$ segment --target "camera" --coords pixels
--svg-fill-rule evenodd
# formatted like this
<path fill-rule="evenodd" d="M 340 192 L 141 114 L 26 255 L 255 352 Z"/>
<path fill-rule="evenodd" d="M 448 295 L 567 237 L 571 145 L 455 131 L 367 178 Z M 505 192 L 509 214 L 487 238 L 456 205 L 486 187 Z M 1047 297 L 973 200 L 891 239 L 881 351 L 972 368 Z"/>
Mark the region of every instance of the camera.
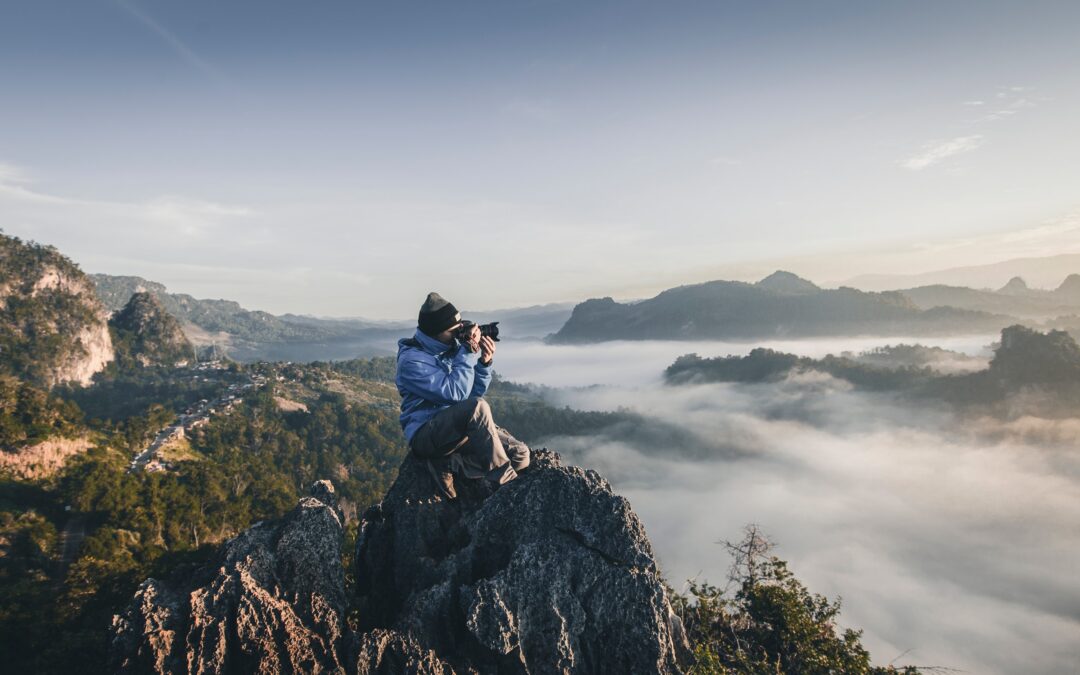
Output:
<path fill-rule="evenodd" d="M 499 334 L 498 321 L 490 323 L 479 325 L 480 333 L 482 337 L 489 337 L 494 341 L 499 341 Z M 472 327 L 478 325 L 470 321 L 463 321 L 461 325 L 455 333 L 455 337 L 464 342 L 471 331 Z"/>

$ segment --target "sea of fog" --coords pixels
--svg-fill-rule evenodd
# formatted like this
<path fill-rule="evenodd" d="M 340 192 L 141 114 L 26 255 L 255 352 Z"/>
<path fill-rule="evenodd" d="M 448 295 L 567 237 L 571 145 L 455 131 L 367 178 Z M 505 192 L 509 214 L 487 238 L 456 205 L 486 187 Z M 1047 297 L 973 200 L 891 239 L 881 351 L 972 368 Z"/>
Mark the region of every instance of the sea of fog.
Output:
<path fill-rule="evenodd" d="M 744 354 L 757 345 L 814 357 L 902 342 L 932 344 L 986 358 L 995 334 L 931 340 L 906 337 L 748 343 L 633 341 L 567 347 L 505 340 L 496 355 L 498 373 L 509 380 L 549 385 L 553 403 L 589 410 L 632 409 L 663 425 L 673 423 L 693 435 L 695 450 L 612 437 L 545 439 L 569 461 L 597 469 L 628 499 L 645 524 L 666 577 L 677 587 L 688 577 L 724 585 L 730 561 L 718 541 L 739 539 L 744 525 L 754 522 L 778 544 L 776 551 L 811 591 L 843 600 L 842 625 L 864 629 L 863 642 L 876 662 L 946 667 L 972 673 L 1080 673 L 1080 419 L 1057 421 L 1026 418 L 1007 423 L 987 419 L 960 421 L 944 410 L 903 405 L 888 395 L 854 392 L 848 384 L 822 374 L 803 374 L 775 384 L 709 384 L 668 388 L 660 383 L 662 370 L 681 354 L 695 352 L 703 356 Z"/>
<path fill-rule="evenodd" d="M 588 386 L 593 384 L 630 385 L 659 382 L 664 369 L 682 354 L 695 353 L 703 357 L 735 355 L 744 356 L 757 346 L 819 359 L 829 353 L 837 355 L 844 351 L 860 352 L 884 345 L 919 344 L 936 346 L 989 360 L 992 356 L 991 344 L 1000 338 L 996 333 L 936 338 L 903 336 L 887 337 L 840 337 L 828 339 L 786 340 L 765 340 L 753 342 L 706 341 L 619 341 L 582 345 L 549 345 L 538 340 L 504 341 L 498 346 L 496 371 L 503 377 L 514 382 L 543 384 L 556 387 Z"/>

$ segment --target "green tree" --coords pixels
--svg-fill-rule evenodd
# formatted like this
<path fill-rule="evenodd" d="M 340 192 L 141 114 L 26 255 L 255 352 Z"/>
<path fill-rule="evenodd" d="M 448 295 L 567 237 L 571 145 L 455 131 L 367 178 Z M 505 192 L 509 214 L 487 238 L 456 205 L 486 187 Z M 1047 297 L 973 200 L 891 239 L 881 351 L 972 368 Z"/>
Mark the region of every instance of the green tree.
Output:
<path fill-rule="evenodd" d="M 745 537 L 738 543 L 724 542 L 733 559 L 729 580 L 736 590 L 733 595 L 707 583 L 690 582 L 688 595 L 673 594 L 673 605 L 685 624 L 694 652 L 695 662 L 690 671 L 693 675 L 775 675 L 782 673 L 798 673 L 804 675 L 883 675 L 887 673 L 918 673 L 917 667 L 874 667 L 860 641 L 862 631 L 850 629 L 840 630 L 836 623 L 841 604 L 809 591 L 788 569 L 786 562 L 770 554 L 773 545 L 754 525 L 745 528 Z"/>

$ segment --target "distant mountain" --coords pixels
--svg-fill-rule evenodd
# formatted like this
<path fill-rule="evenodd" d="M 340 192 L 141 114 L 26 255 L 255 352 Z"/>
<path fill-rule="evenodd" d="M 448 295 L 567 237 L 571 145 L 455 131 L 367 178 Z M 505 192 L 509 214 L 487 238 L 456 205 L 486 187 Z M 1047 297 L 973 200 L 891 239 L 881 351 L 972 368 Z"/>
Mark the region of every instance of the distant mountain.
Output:
<path fill-rule="evenodd" d="M 143 291 L 132 295 L 126 306 L 110 318 L 109 324 L 113 331 L 117 360 L 121 365 L 134 366 L 174 366 L 184 364 L 194 359 L 194 347 L 186 337 L 178 321 L 165 310 L 158 299 L 149 292 Z"/>
<path fill-rule="evenodd" d="M 1033 291 L 1027 285 L 1022 277 L 1017 276 L 1010 279 L 1005 286 L 996 291 L 1000 294 L 1009 295 L 1030 295 Z"/>
<path fill-rule="evenodd" d="M 120 311 L 136 293 L 145 292 L 155 298 L 166 312 L 178 320 L 188 339 L 197 347 L 214 349 L 240 361 L 274 360 L 299 362 L 352 359 L 361 356 L 391 355 L 396 351 L 396 339 L 413 333 L 416 320 L 380 321 L 352 317 L 332 318 L 293 314 L 276 315 L 246 309 L 236 302 L 227 300 L 198 299 L 186 294 L 170 293 L 164 285 L 138 277 L 94 274 L 92 278 L 102 302 L 113 311 Z M 462 311 L 463 317 L 481 323 L 499 321 L 502 335 L 509 339 L 543 337 L 559 329 L 570 315 L 572 304 L 563 303 L 480 312 Z"/>
<path fill-rule="evenodd" d="M 135 293 L 145 292 L 155 297 L 166 311 L 181 322 L 189 336 L 195 341 L 206 344 L 217 341 L 277 342 L 295 340 L 324 340 L 339 337 L 348 332 L 340 328 L 287 321 L 267 312 L 247 310 L 237 302 L 220 299 L 197 299 L 189 295 L 169 293 L 164 285 L 138 277 L 95 274 L 90 276 L 96 286 L 98 295 L 109 309 L 118 311 L 124 307 Z"/>
<path fill-rule="evenodd" d="M 1000 288 L 1012 277 L 1021 277 L 1031 286 L 1042 289 L 1053 288 L 1060 280 L 1080 269 L 1080 254 L 1073 253 L 1041 257 L 1016 258 L 989 264 L 950 268 L 915 274 L 865 274 L 842 280 L 837 283 L 869 291 L 879 291 L 920 286 L 941 285 L 988 289 Z"/>
<path fill-rule="evenodd" d="M 761 288 L 782 294 L 799 295 L 816 293 L 822 289 L 813 283 L 792 273 L 779 270 L 754 284 Z"/>
<path fill-rule="evenodd" d="M 1022 318 L 1045 319 L 1080 312 L 1080 275 L 1070 274 L 1055 290 L 1031 289 L 1021 277 L 1014 277 L 1000 289 L 994 290 L 941 285 L 934 285 L 900 289 L 896 291 L 907 297 L 917 306 L 923 309 L 946 306 L 970 310 L 1006 314 Z"/>
<path fill-rule="evenodd" d="M 670 289 L 653 298 L 632 304 L 617 303 L 611 298 L 591 299 L 575 307 L 569 320 L 550 340 L 557 343 L 584 342 L 623 339 L 747 339 L 770 337 L 799 337 L 862 334 L 892 335 L 903 334 L 927 335 L 960 332 L 995 331 L 1015 321 L 1006 316 L 949 307 L 938 307 L 924 312 L 903 294 L 894 292 L 870 293 L 846 287 L 833 290 L 821 289 L 810 282 L 785 272 L 778 272 L 755 284 L 732 281 L 716 281 Z"/>
<path fill-rule="evenodd" d="M 510 338 L 534 338 L 543 337 L 558 330 L 570 316 L 574 303 L 551 303 L 542 305 L 482 311 L 463 309 L 461 313 L 463 318 L 480 324 L 498 321 L 501 333 Z M 283 320 L 292 323 L 320 327 L 329 327 L 348 331 L 363 330 L 380 330 L 407 333 L 415 329 L 416 320 L 381 321 L 359 318 L 314 317 L 307 315 L 286 314 L 279 317 Z"/>
<path fill-rule="evenodd" d="M 107 324 L 107 311 L 94 293 L 94 286 L 78 267 L 54 248 L 0 234 L 0 374 L 7 374 L 45 388 L 64 382 L 86 384 L 114 358 L 114 350 Z"/>
<path fill-rule="evenodd" d="M 542 305 L 480 312 L 472 311 L 462 311 L 462 317 L 478 323 L 487 323 L 498 320 L 501 333 L 509 338 L 535 338 L 544 337 L 559 330 L 569 318 L 575 303 L 553 303 Z"/>
<path fill-rule="evenodd" d="M 1057 296 L 1080 305 L 1080 274 L 1073 273 L 1068 275 L 1054 291 Z"/>

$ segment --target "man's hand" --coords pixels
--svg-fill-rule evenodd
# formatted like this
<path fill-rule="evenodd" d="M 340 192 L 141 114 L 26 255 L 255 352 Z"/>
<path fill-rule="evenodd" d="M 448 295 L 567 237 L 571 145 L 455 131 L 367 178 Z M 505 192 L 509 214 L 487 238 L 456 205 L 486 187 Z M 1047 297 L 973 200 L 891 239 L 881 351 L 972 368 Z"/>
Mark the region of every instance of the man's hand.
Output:
<path fill-rule="evenodd" d="M 496 350 L 496 346 L 494 340 L 486 335 L 480 338 L 479 346 L 481 351 L 481 357 L 480 362 L 486 366 L 491 364 Z"/>
<path fill-rule="evenodd" d="M 481 333 L 479 328 L 477 325 L 473 325 L 470 331 L 462 341 L 470 352 L 477 352 L 481 347 Z"/>

